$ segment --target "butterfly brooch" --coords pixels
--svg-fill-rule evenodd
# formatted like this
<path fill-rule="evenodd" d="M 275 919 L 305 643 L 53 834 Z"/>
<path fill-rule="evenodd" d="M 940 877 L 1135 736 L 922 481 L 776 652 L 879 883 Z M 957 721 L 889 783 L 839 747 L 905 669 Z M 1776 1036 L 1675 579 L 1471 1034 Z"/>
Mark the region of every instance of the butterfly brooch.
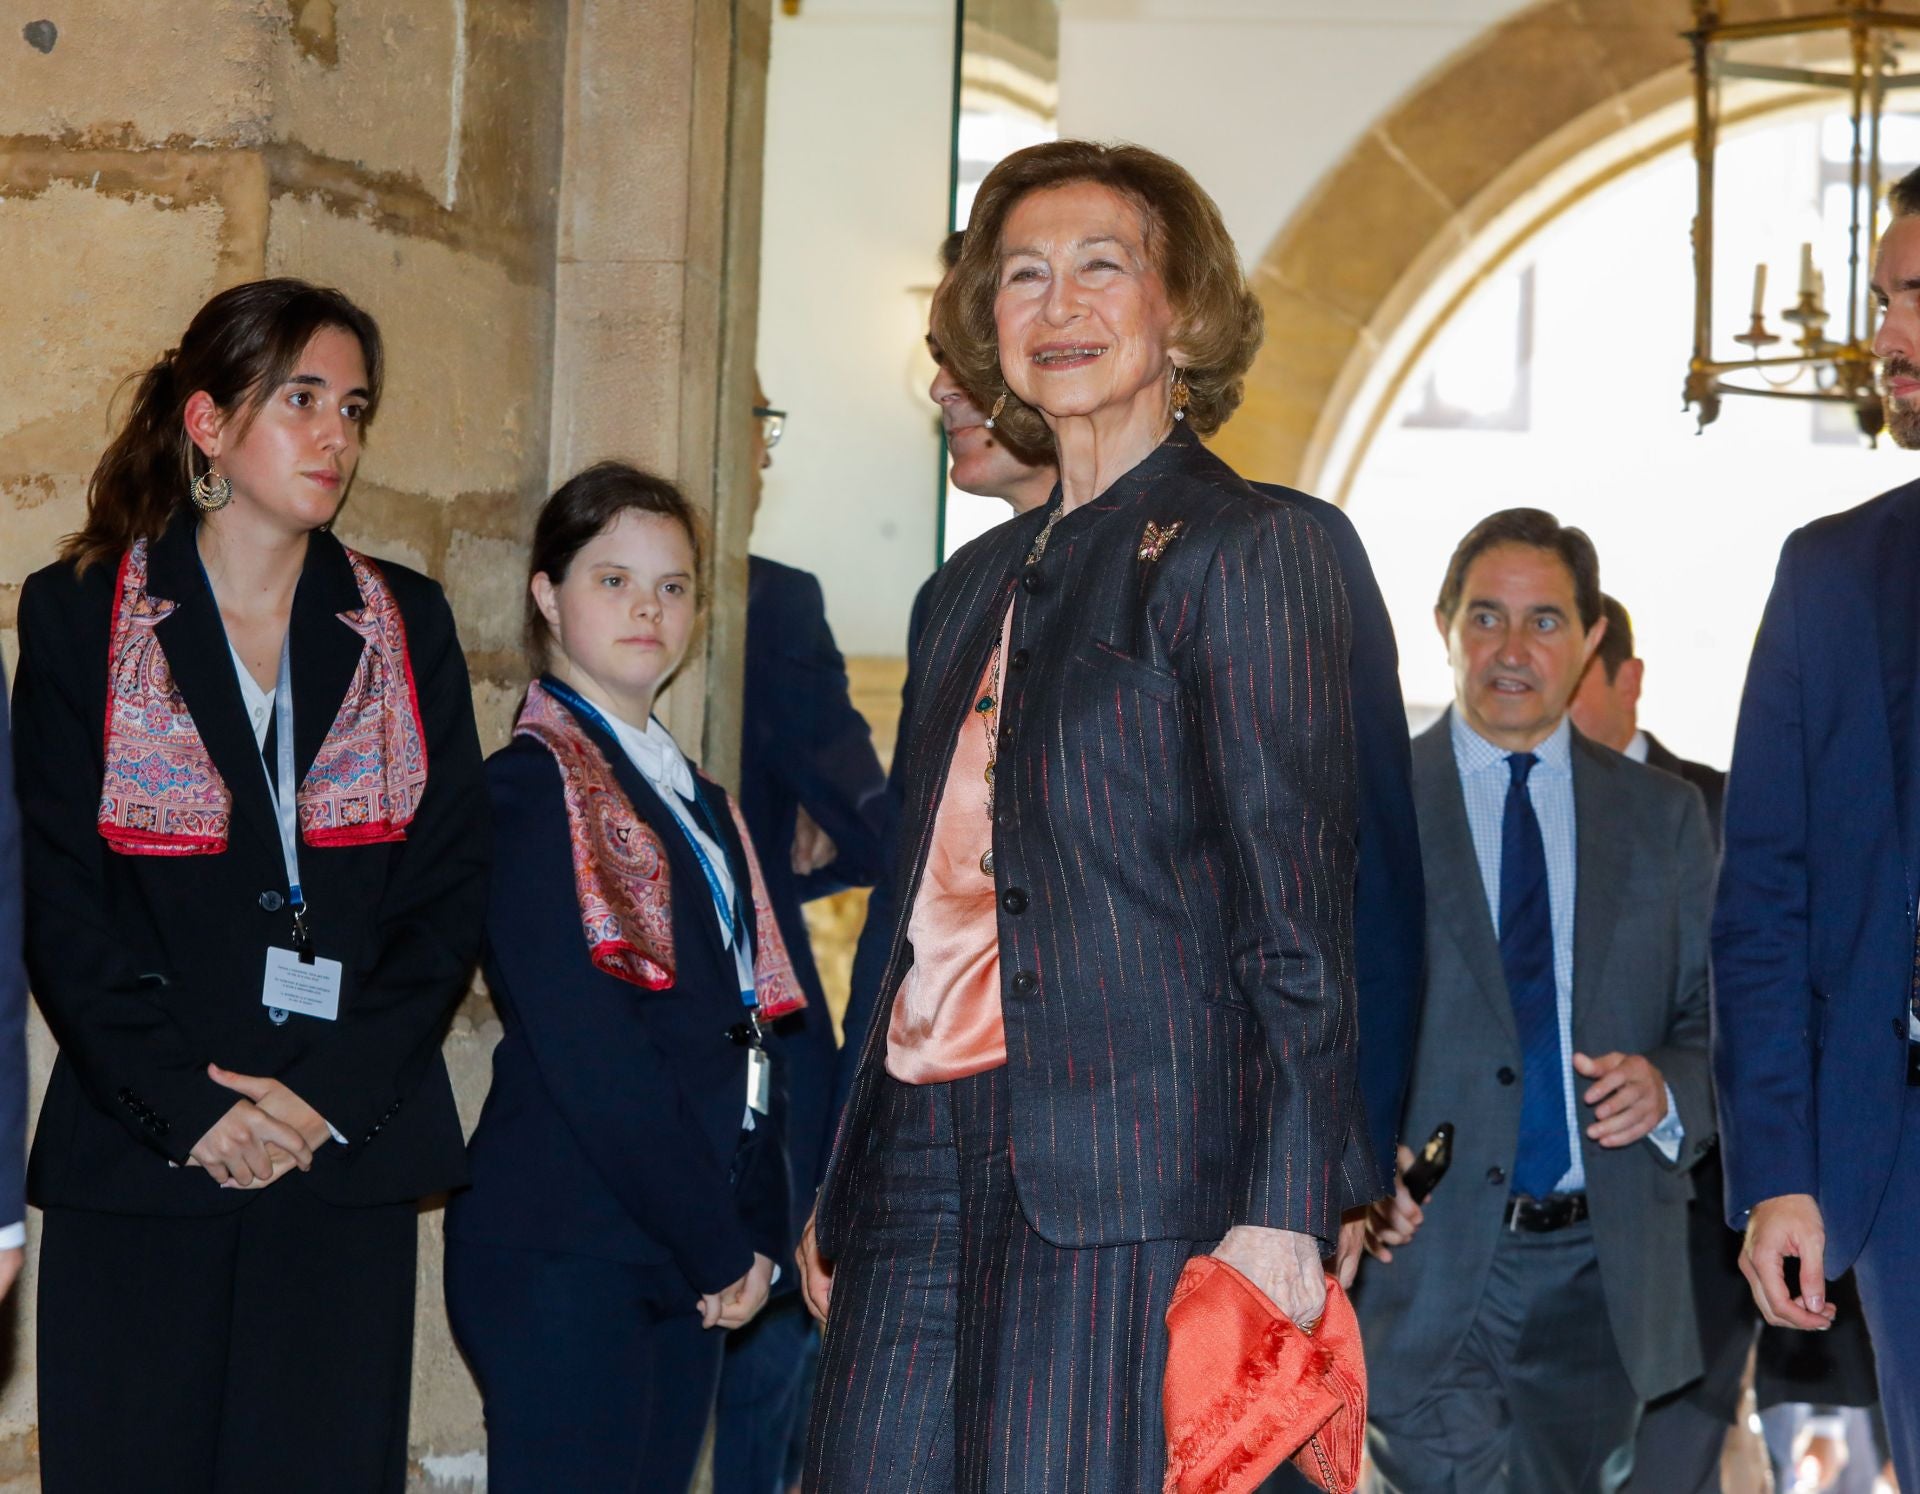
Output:
<path fill-rule="evenodd" d="M 1154 562 L 1159 560 L 1167 548 L 1182 531 L 1184 521 L 1174 521 L 1164 526 L 1149 520 L 1143 535 L 1137 558 L 1143 562 Z"/>

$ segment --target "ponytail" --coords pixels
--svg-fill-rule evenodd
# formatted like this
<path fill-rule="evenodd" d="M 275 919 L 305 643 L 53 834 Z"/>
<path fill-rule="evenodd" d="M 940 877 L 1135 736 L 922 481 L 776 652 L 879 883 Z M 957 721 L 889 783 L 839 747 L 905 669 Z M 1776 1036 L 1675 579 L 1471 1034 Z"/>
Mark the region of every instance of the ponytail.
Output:
<path fill-rule="evenodd" d="M 61 557 L 82 572 L 94 564 L 114 561 L 137 540 L 157 537 L 189 498 L 190 487 L 209 466 L 185 430 L 185 405 L 196 391 L 205 391 L 229 418 L 249 422 L 263 402 L 286 378 L 316 332 L 336 326 L 357 336 L 367 369 L 369 398 L 362 424 L 371 421 L 380 397 L 383 358 L 381 338 L 374 319 L 339 292 L 284 278 L 249 282 L 216 295 L 196 315 L 179 344 L 141 375 L 127 420 L 100 459 L 89 480 L 86 518 L 82 528 L 62 541 Z"/>

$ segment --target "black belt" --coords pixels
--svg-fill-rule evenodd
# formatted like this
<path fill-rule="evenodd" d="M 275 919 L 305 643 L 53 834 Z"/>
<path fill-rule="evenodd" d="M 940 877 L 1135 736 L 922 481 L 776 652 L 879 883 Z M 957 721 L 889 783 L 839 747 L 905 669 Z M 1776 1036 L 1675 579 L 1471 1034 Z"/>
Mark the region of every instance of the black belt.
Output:
<path fill-rule="evenodd" d="M 1526 1195 L 1509 1195 L 1504 1218 L 1504 1227 L 1517 1232 L 1540 1233 L 1556 1231 L 1585 1220 L 1589 1217 L 1588 1196 L 1582 1193 L 1554 1193 L 1543 1199 L 1536 1199 Z"/>

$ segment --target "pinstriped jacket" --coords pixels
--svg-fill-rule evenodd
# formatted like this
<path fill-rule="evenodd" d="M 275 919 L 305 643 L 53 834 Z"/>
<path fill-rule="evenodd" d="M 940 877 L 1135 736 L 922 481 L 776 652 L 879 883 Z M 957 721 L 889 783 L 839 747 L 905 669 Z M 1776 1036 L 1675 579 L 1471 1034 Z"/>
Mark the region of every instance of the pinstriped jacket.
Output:
<path fill-rule="evenodd" d="M 887 1010 L 914 958 L 906 933 L 957 733 L 973 726 L 974 694 L 1010 600 L 1014 612 L 1001 693 L 994 843 L 1014 1181 L 1026 1220 L 1048 1241 L 1073 1248 L 1175 1237 L 1210 1242 L 1238 1223 L 1333 1235 L 1341 1207 L 1372 1197 L 1374 1167 L 1358 1100 L 1352 934 L 1357 782 L 1347 683 L 1348 611 L 1335 553 L 1310 517 L 1255 492 L 1183 427 L 1100 497 L 1061 518 L 1039 563 L 1024 563 L 1052 505 L 999 526 L 957 553 L 936 578 L 913 665 L 924 682 L 897 749 L 908 756 L 897 898 L 881 1010 Z M 855 1229 L 863 1164 L 878 1141 L 868 1125 L 884 1075 L 888 1020 L 871 1022 L 817 1207 L 818 1238 L 831 1257 Z M 1163 549 L 1145 543 L 1148 524 L 1178 529 Z"/>

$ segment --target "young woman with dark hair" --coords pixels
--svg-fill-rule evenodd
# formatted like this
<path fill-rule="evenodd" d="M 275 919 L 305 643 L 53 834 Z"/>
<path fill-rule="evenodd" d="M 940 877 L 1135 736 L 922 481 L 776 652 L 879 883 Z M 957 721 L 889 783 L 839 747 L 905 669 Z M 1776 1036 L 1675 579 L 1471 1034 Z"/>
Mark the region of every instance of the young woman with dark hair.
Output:
<path fill-rule="evenodd" d="M 744 1326 L 763 1306 L 789 1234 L 782 1088 L 762 1041 L 762 1025 L 803 1006 L 746 831 L 725 791 L 695 770 L 651 711 L 684 658 L 700 618 L 700 523 L 671 484 L 621 463 L 601 463 L 566 482 L 540 512 L 533 540 L 527 605 L 529 641 L 539 667 L 510 743 L 487 763 L 497 860 L 487 924 L 485 975 L 507 1031 L 494 1056 L 494 1082 L 469 1151 L 473 1185 L 449 1206 L 446 1287 L 453 1328 L 483 1391 L 493 1494 L 560 1489 L 665 1493 L 689 1486 L 717 1387 L 726 1330 Z"/>
<path fill-rule="evenodd" d="M 467 674 L 445 597 L 426 576 L 352 552 L 331 535 L 381 392 L 382 350 L 374 321 L 339 293 L 283 278 L 240 285 L 213 298 L 141 381 L 128 421 L 93 473 L 85 527 L 21 591 L 14 737 L 24 819 L 27 951 L 33 989 L 60 1044 L 30 1163 L 29 1197 L 45 1211 L 37 1323 L 41 1477 L 50 1490 L 401 1491 L 406 1460 L 418 1200 L 464 1178 L 462 1135 L 438 1045 L 479 946 L 487 850 L 479 751 Z"/>

